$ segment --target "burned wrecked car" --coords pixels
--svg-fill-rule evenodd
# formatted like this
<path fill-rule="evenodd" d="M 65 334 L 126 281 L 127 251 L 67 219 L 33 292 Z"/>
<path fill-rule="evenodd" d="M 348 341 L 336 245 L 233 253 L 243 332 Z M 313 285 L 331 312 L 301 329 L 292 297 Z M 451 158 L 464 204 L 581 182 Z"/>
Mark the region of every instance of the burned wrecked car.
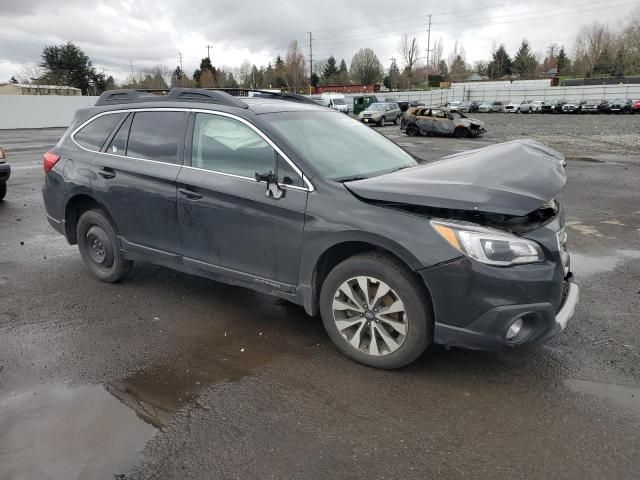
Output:
<path fill-rule="evenodd" d="M 426 135 L 433 136 L 452 136 L 460 138 L 471 137 L 476 137 L 485 133 L 484 122 L 468 117 L 460 112 L 444 108 L 416 107 L 418 108 L 410 108 L 403 116 L 401 122 L 401 129 L 405 131 L 407 135 L 412 136 Z"/>
<path fill-rule="evenodd" d="M 543 342 L 565 328 L 578 302 L 578 287 L 572 283 L 562 207 L 555 199 L 567 180 L 563 155 L 537 142 L 522 140 L 490 146 L 423 164 L 386 137 L 354 119 L 297 95 L 266 92 L 262 97 L 234 97 L 219 91 L 174 88 L 166 97 L 146 96 L 135 90 L 105 91 L 95 106 L 79 110 L 57 145 L 43 156 L 44 178 L 43 196 L 49 224 L 77 248 L 89 271 L 103 283 L 124 280 L 136 262 L 148 262 L 276 296 L 302 306 L 309 315 L 320 314 L 328 335 L 341 352 L 359 362 L 379 368 L 397 368 L 412 362 L 434 343 L 478 349 L 499 349 Z M 220 294 L 215 284 L 211 284 L 211 296 Z"/>

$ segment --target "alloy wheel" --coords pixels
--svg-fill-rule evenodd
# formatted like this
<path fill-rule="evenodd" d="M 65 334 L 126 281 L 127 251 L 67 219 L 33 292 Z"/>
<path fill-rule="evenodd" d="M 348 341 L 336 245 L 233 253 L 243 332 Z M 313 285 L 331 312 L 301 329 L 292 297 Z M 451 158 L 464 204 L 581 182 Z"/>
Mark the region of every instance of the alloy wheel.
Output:
<path fill-rule="evenodd" d="M 396 351 L 401 347 L 407 335 L 409 326 L 407 313 L 402 300 L 392 288 L 381 280 L 368 276 L 359 276 L 348 279 L 339 286 L 333 297 L 332 311 L 337 330 L 352 347 L 366 354 L 377 356 L 387 355 Z"/>

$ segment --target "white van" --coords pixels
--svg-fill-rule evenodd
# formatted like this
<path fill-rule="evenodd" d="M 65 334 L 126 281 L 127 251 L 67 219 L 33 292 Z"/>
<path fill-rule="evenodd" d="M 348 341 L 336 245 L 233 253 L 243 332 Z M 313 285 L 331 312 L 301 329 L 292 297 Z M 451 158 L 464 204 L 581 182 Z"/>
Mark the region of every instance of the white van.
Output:
<path fill-rule="evenodd" d="M 349 114 L 349 108 L 344 95 L 337 93 L 323 93 L 321 97 L 321 104 L 325 106 L 339 111 L 345 113 Z"/>

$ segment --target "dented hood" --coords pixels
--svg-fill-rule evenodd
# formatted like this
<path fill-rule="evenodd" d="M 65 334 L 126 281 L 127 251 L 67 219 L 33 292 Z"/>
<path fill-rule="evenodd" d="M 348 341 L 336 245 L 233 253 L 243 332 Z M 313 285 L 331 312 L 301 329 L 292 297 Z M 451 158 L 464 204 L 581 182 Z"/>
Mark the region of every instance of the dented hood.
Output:
<path fill-rule="evenodd" d="M 409 168 L 376 177 L 344 183 L 348 189 L 360 197 L 369 200 L 448 209 L 473 210 L 519 216 L 526 215 L 551 200 L 566 184 L 565 159 L 562 154 L 538 142 L 531 140 L 518 140 L 498 144 L 445 157 L 434 163 Z"/>

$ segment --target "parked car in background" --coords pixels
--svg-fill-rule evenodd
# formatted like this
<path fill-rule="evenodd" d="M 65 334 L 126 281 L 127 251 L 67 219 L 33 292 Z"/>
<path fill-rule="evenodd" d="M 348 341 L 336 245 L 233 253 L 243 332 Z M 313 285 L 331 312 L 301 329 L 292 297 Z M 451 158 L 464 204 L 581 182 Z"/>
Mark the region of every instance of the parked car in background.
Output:
<path fill-rule="evenodd" d="M 551 113 L 562 113 L 562 108 L 567 102 L 564 100 L 555 100 L 551 102 Z"/>
<path fill-rule="evenodd" d="M 344 95 L 337 93 L 323 93 L 321 96 L 321 104 L 325 106 L 333 109 L 343 113 L 349 113 L 349 108 Z"/>
<path fill-rule="evenodd" d="M 469 113 L 473 105 L 473 102 L 467 101 L 462 101 L 456 110 L 462 113 Z"/>
<path fill-rule="evenodd" d="M 402 117 L 400 128 L 409 136 L 432 135 L 454 136 L 459 138 L 474 137 L 481 135 L 485 133 L 484 122 L 468 117 L 459 111 L 455 111 L 445 108 L 415 107 L 408 110 Z"/>
<path fill-rule="evenodd" d="M 580 101 L 567 101 L 562 107 L 562 113 L 579 113 L 583 104 L 586 101 L 582 100 Z"/>
<path fill-rule="evenodd" d="M 510 113 L 531 113 L 532 109 L 531 108 L 531 102 L 523 100 L 518 102 L 510 102 L 505 105 L 505 112 Z"/>
<path fill-rule="evenodd" d="M 492 102 L 491 103 L 491 109 L 490 111 L 494 113 L 503 113 L 504 111 L 504 103 L 501 101 L 494 101 Z"/>
<path fill-rule="evenodd" d="M 608 102 L 605 100 L 597 99 L 592 99 L 590 100 L 586 100 L 581 106 L 580 113 L 590 113 L 594 114 L 605 113 L 611 113 Z"/>
<path fill-rule="evenodd" d="M 7 182 L 10 178 L 11 170 L 10 166 L 6 160 L 6 153 L 4 149 L 0 146 L 0 202 L 5 198 L 7 190 Z"/>
<path fill-rule="evenodd" d="M 491 112 L 492 104 L 491 102 L 482 102 L 478 107 L 478 113 L 489 113 Z"/>
<path fill-rule="evenodd" d="M 479 112 L 479 107 L 482 102 L 476 101 L 471 101 L 469 107 L 468 112 L 471 113 L 475 113 Z"/>
<path fill-rule="evenodd" d="M 384 102 L 393 103 L 397 103 L 401 111 L 404 112 L 409 108 L 409 101 L 404 101 L 398 100 L 394 98 L 385 98 Z"/>
<path fill-rule="evenodd" d="M 424 102 L 416 100 L 413 100 L 409 102 L 409 107 L 412 108 L 410 107 L 424 106 L 425 104 Z"/>
<path fill-rule="evenodd" d="M 544 101 L 540 101 L 536 100 L 531 102 L 531 109 L 532 113 L 542 113 L 543 111 L 543 107 L 546 103 Z"/>
<path fill-rule="evenodd" d="M 611 113 L 631 113 L 632 108 L 633 104 L 633 99 L 615 99 L 609 103 L 609 108 Z"/>
<path fill-rule="evenodd" d="M 451 111 L 458 111 L 459 107 L 464 103 L 461 101 L 454 101 L 446 104 L 445 107 L 449 109 Z"/>
<path fill-rule="evenodd" d="M 382 127 L 389 123 L 397 124 L 401 117 L 402 113 L 397 103 L 378 102 L 370 105 L 368 108 L 359 114 L 359 118 L 363 123 L 372 124 L 376 124 Z"/>
<path fill-rule="evenodd" d="M 640 99 L 639 99 L 632 101 L 631 109 L 631 113 L 633 114 L 640 113 Z"/>

